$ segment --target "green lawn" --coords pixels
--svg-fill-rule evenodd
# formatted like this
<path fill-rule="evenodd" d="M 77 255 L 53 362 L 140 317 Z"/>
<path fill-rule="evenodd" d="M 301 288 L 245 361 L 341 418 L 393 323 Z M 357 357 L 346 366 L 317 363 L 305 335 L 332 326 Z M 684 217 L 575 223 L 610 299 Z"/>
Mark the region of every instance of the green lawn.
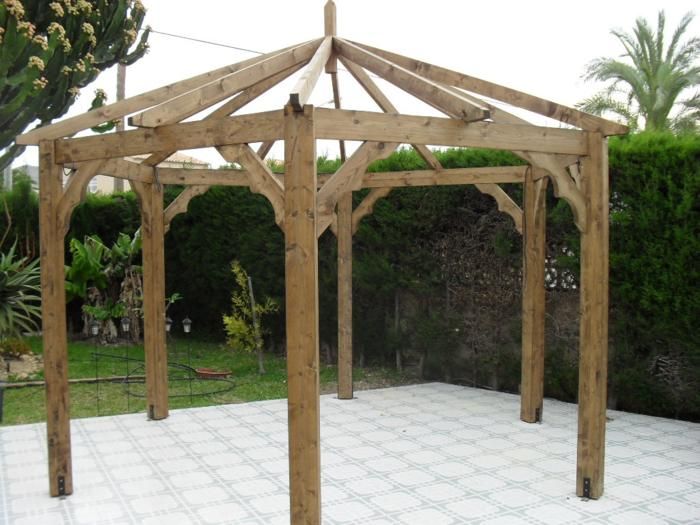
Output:
<path fill-rule="evenodd" d="M 283 357 L 265 354 L 266 375 L 257 374 L 257 362 L 255 356 L 233 351 L 222 344 L 183 339 L 168 341 L 170 408 L 179 408 L 282 398 L 287 396 L 286 363 Z M 133 412 L 145 412 L 144 385 L 137 379 L 129 383 L 104 381 L 96 383 L 70 384 L 71 418 L 77 418 L 119 414 Z M 97 347 L 89 342 L 74 342 L 69 344 L 69 375 L 70 379 L 143 375 L 143 346 L 129 346 Z M 5 389 L 3 425 L 12 425 L 45 421 L 44 387 L 25 387 Z M 415 378 L 391 370 L 378 368 L 358 369 L 354 370 L 354 378 L 359 387 L 388 386 L 415 382 Z M 232 385 L 223 381 L 190 380 L 187 371 L 172 365 L 176 363 L 187 364 L 195 368 L 202 367 L 231 371 Z M 320 375 L 322 392 L 334 392 L 337 378 L 336 366 L 322 365 Z M 28 338 L 28 342 L 35 353 L 42 353 L 41 338 Z M 34 379 L 41 379 L 44 374 L 38 374 Z"/>

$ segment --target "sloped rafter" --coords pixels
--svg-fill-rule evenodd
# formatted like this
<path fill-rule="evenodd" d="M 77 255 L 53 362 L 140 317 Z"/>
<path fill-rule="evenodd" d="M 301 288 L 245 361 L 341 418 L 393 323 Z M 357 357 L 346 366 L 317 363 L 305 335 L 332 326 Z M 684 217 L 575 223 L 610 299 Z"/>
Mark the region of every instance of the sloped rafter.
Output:
<path fill-rule="evenodd" d="M 289 103 L 296 111 L 302 111 L 322 72 L 332 53 L 332 37 L 327 36 L 322 42 L 315 52 L 302 76 L 297 82 L 290 94 Z"/>
<path fill-rule="evenodd" d="M 278 54 L 290 48 L 286 48 L 220 68 L 143 93 L 87 112 L 28 132 L 17 137 L 16 144 L 29 145 L 38 144 L 40 140 L 53 140 L 74 135 L 76 133 L 118 118 L 158 105 L 211 82 L 225 75 L 233 73 L 257 62 Z"/>
<path fill-rule="evenodd" d="M 597 131 L 607 136 L 625 134 L 630 130 L 626 126 L 544 99 L 513 89 L 457 72 L 435 65 L 406 57 L 399 54 L 383 50 L 359 43 L 353 44 L 435 82 L 442 83 L 461 88 L 471 92 L 521 108 L 589 131 Z"/>
<path fill-rule="evenodd" d="M 527 161 L 531 164 L 546 171 L 552 179 L 555 196 L 564 199 L 571 207 L 575 223 L 580 232 L 585 230 L 586 210 L 585 201 L 578 185 L 565 167 L 578 161 L 578 156 L 565 155 L 559 156 L 549 153 L 528 152 L 515 150 L 512 152 Z M 530 125 L 527 121 L 507 111 L 493 106 L 489 104 L 493 120 L 507 124 L 522 125 Z M 472 97 L 463 93 L 468 99 Z M 452 89 L 457 91 L 457 87 Z"/>
<path fill-rule="evenodd" d="M 489 112 L 486 107 L 477 105 L 447 90 L 439 84 L 414 73 L 356 45 L 342 39 L 334 38 L 334 47 L 340 55 L 369 70 L 425 102 L 452 116 L 468 122 L 480 121 L 490 118 Z"/>
<path fill-rule="evenodd" d="M 227 117 L 231 115 L 282 81 L 290 76 L 303 67 L 305 63 L 301 62 L 263 80 L 245 89 L 205 117 L 204 120 Z M 155 166 L 162 162 L 172 155 L 175 151 L 161 152 L 151 154 L 151 155 L 141 163 L 148 166 Z"/>
<path fill-rule="evenodd" d="M 130 123 L 135 126 L 146 127 L 153 127 L 165 125 L 180 121 L 205 109 L 233 95 L 238 92 L 282 71 L 297 64 L 305 62 L 309 60 L 320 44 L 318 39 L 292 48 L 218 79 L 197 89 L 181 95 L 153 108 L 136 115 L 130 119 Z"/>
<path fill-rule="evenodd" d="M 398 113 L 397 109 L 365 71 L 354 63 L 345 59 L 342 56 L 338 58 L 344 66 L 375 102 L 385 113 Z M 435 160 L 434 156 L 427 146 L 420 144 L 410 144 L 432 169 L 439 169 L 442 167 Z"/>
<path fill-rule="evenodd" d="M 502 188 L 494 184 L 476 183 L 476 187 L 480 192 L 492 196 L 496 201 L 499 210 L 510 215 L 514 222 L 517 230 L 522 234 L 522 211 L 519 207 Z M 384 111 L 391 110 L 395 112 L 395 108 L 381 91 L 371 80 L 368 75 L 353 63 L 343 59 L 343 63 L 357 80 Z M 450 100 L 447 107 L 442 106 L 438 101 L 433 100 L 430 105 L 454 118 L 458 118 L 465 113 L 466 108 L 484 108 L 488 111 L 486 106 L 439 86 L 437 86 L 457 97 L 457 100 Z M 426 146 L 422 146 L 418 151 L 431 166 L 441 166 L 437 158 Z"/>

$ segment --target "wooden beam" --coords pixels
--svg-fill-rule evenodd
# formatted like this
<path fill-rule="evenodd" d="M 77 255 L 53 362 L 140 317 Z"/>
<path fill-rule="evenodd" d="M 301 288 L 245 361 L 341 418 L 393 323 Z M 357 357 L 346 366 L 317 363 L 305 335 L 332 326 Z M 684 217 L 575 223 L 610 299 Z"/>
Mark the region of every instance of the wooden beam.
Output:
<path fill-rule="evenodd" d="M 285 50 L 279 50 L 230 65 L 137 95 L 87 112 L 31 131 L 17 137 L 17 145 L 38 144 L 40 140 L 51 140 L 69 136 L 81 131 L 167 101 L 211 82 L 225 75 L 230 74 L 257 62 L 278 54 Z"/>
<path fill-rule="evenodd" d="M 165 324 L 165 296 L 164 239 L 163 189 L 161 185 L 153 184 L 134 183 L 132 186 L 139 197 L 141 212 L 141 230 L 142 242 L 144 345 L 146 381 L 146 400 L 149 419 L 158 420 L 168 417 L 168 371 Z"/>
<path fill-rule="evenodd" d="M 364 217 L 372 213 L 375 205 L 378 200 L 387 196 L 391 192 L 391 188 L 376 188 L 371 190 L 354 210 L 352 216 L 352 231 L 354 235 L 359 227 L 359 224 Z"/>
<path fill-rule="evenodd" d="M 218 151 L 227 162 L 236 162 L 247 169 L 248 179 L 249 186 L 252 192 L 262 194 L 268 199 L 274 210 L 276 223 L 281 226 L 284 220 L 284 187 L 280 180 L 274 176 L 262 159 L 246 144 L 219 147 Z"/>
<path fill-rule="evenodd" d="M 314 124 L 314 107 L 306 106 L 303 112 L 296 112 L 289 104 L 285 109 L 284 133 L 285 137 L 285 261 L 288 394 L 290 502 L 291 524 L 321 525 L 320 419 L 318 292 L 318 261 L 316 229 L 316 158 Z"/>
<path fill-rule="evenodd" d="M 226 117 L 231 115 L 275 86 L 301 69 L 305 65 L 304 61 L 283 70 L 276 74 L 264 79 L 244 90 L 209 114 L 206 118 L 217 118 Z"/>
<path fill-rule="evenodd" d="M 307 103 L 312 92 L 322 72 L 332 53 L 332 37 L 325 37 L 323 41 L 309 62 L 304 72 L 290 93 L 289 104 L 297 111 L 303 111 L 303 106 Z"/>
<path fill-rule="evenodd" d="M 280 110 L 247 115 L 234 116 L 225 118 L 173 124 L 152 129 L 140 129 L 94 136 L 58 140 L 56 148 L 57 160 L 61 163 L 80 162 L 90 160 L 131 156 L 158 151 L 174 151 L 239 143 L 261 142 L 268 140 L 282 139 L 283 119 Z"/>
<path fill-rule="evenodd" d="M 212 186 L 249 186 L 249 174 L 246 170 L 230 169 L 199 169 L 177 168 L 156 168 L 158 179 L 162 184 L 171 185 L 176 185 L 199 186 L 203 185 Z"/>
<path fill-rule="evenodd" d="M 338 308 L 338 386 L 337 394 L 339 399 L 353 399 L 353 331 L 352 278 L 352 221 L 353 203 L 352 192 L 349 191 L 340 196 L 338 201 L 337 224 L 338 260 L 337 278 Z"/>
<path fill-rule="evenodd" d="M 191 201 L 196 196 L 204 194 L 211 186 L 206 185 L 198 185 L 194 186 L 189 186 L 182 191 L 167 207 L 164 212 L 164 234 L 169 233 L 170 225 L 175 216 L 186 212 Z"/>
<path fill-rule="evenodd" d="M 452 185 L 479 184 L 512 183 L 524 183 L 525 175 L 528 170 L 528 166 L 501 166 L 499 167 L 461 168 L 434 170 L 430 169 L 393 172 L 371 172 L 365 173 L 361 186 L 363 188 L 385 188 Z"/>
<path fill-rule="evenodd" d="M 481 147 L 494 149 L 534 151 L 580 155 L 588 153 L 584 132 L 576 130 L 547 128 L 543 127 L 474 122 L 466 126 L 463 122 L 452 119 L 431 117 L 329 109 L 316 109 L 316 119 L 317 139 L 330 139 L 361 140 L 440 145 L 458 147 Z"/>
<path fill-rule="evenodd" d="M 204 120 L 210 119 L 227 117 L 234 113 L 297 71 L 305 64 L 303 62 L 286 69 L 247 88 L 205 117 Z M 167 151 L 165 152 L 156 152 L 152 154 L 146 159 L 141 163 L 148 166 L 154 166 L 159 164 L 171 156 L 176 151 Z"/>
<path fill-rule="evenodd" d="M 270 140 L 262 143 L 259 147 L 256 153 L 260 158 L 264 160 L 269 153 L 269 152 L 275 144 L 275 140 Z"/>
<path fill-rule="evenodd" d="M 64 236 L 58 220 L 57 210 L 62 191 L 62 167 L 56 163 L 53 141 L 41 141 L 39 145 L 40 169 L 40 249 L 42 332 L 44 355 L 44 370 L 46 385 L 46 397 L 49 488 L 51 496 L 62 496 L 73 493 L 69 390 L 68 385 L 68 360 L 65 305 L 64 248 Z"/>
<path fill-rule="evenodd" d="M 581 235 L 580 322 L 577 471 L 576 492 L 579 497 L 598 499 L 603 494 L 607 389 L 608 336 L 609 200 L 607 142 L 599 133 L 589 133 L 590 155 L 582 160 L 582 190 L 588 206 L 585 231 Z"/>
<path fill-rule="evenodd" d="M 626 126 L 544 99 L 516 90 L 424 62 L 355 42 L 355 45 L 435 82 L 447 84 L 453 86 L 519 107 L 533 112 L 586 130 L 598 131 L 606 135 L 616 135 L 625 134 L 629 131 Z"/>
<path fill-rule="evenodd" d="M 362 87 L 384 112 L 389 113 L 399 113 L 395 106 L 391 102 L 363 69 L 352 62 L 340 57 L 340 61 Z M 440 169 L 441 167 L 428 147 L 424 145 L 412 144 L 412 146 L 431 168 L 436 169 Z"/>
<path fill-rule="evenodd" d="M 570 155 L 560 155 L 548 153 L 513 151 L 518 156 L 526 160 L 531 164 L 548 172 L 552 178 L 555 196 L 566 200 L 572 210 L 574 217 L 574 221 L 579 231 L 583 231 L 585 224 L 586 206 L 582 195 L 577 186 L 572 181 L 566 167 L 578 161 L 579 157 Z M 527 121 L 502 109 L 488 105 L 494 122 L 517 125 L 521 124 L 530 125 Z M 449 88 L 460 92 L 469 99 L 474 97 L 465 94 L 456 88 Z M 541 174 L 542 170 L 537 171 Z"/>
<path fill-rule="evenodd" d="M 65 236 L 70 226 L 70 219 L 73 211 L 77 205 L 84 200 L 86 193 L 88 183 L 93 177 L 99 173 L 105 161 L 95 160 L 97 161 L 90 161 L 80 166 L 76 170 L 68 179 L 57 206 L 57 226 L 59 231 Z"/>
<path fill-rule="evenodd" d="M 317 200 L 318 206 L 318 236 L 322 234 L 332 221 L 334 210 L 339 197 L 345 193 L 362 188 L 362 179 L 369 164 L 375 160 L 389 157 L 399 144 L 391 144 L 371 142 L 364 142 L 355 152 L 331 177 L 321 188 L 318 192 Z"/>
<path fill-rule="evenodd" d="M 542 422 L 544 374 L 545 338 L 545 271 L 546 249 L 546 197 L 547 177 L 541 177 L 536 180 L 531 169 L 527 173 L 523 189 L 524 197 L 522 303 L 522 351 L 521 374 L 521 420 L 529 423 Z"/>
<path fill-rule="evenodd" d="M 252 85 L 289 68 L 295 65 L 309 60 L 319 45 L 320 41 L 316 40 L 297 46 L 255 63 L 194 90 L 179 96 L 160 105 L 136 115 L 129 120 L 133 126 L 149 127 L 161 126 L 178 122 L 207 108 Z"/>
<path fill-rule="evenodd" d="M 354 44 L 335 37 L 334 42 L 334 49 L 342 56 L 371 71 L 405 91 L 415 96 L 424 102 L 431 105 L 441 111 L 447 110 L 451 115 L 457 115 L 466 122 L 480 121 L 490 117 L 489 111 L 485 106 L 476 104 L 446 89 L 438 83 L 432 81 L 387 60 Z"/>

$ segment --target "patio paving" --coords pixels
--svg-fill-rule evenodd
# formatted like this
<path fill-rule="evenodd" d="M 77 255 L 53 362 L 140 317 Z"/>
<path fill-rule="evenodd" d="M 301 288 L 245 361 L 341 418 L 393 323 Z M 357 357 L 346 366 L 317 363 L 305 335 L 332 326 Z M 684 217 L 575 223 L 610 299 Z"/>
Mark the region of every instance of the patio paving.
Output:
<path fill-rule="evenodd" d="M 355 401 L 339 401 L 332 395 L 322 396 L 323 524 L 404 524 L 427 525 L 470 524 L 628 524 L 700 523 L 700 425 L 609 410 L 605 494 L 598 502 L 579 499 L 574 492 L 576 445 L 576 406 L 547 399 L 542 425 L 519 422 L 519 396 L 437 383 L 357 392 Z M 142 414 L 72 420 L 75 493 L 64 499 L 48 497 L 45 426 L 40 424 L 0 428 L 0 522 L 19 525 L 64 524 L 289 524 L 286 399 L 172 411 L 169 419 L 149 423 Z"/>

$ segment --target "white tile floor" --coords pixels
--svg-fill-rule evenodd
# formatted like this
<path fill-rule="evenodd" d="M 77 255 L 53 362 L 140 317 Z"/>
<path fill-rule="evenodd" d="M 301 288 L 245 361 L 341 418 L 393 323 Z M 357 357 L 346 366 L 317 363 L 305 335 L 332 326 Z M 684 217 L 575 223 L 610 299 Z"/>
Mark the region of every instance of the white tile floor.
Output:
<path fill-rule="evenodd" d="M 583 501 L 574 495 L 576 430 L 576 406 L 546 399 L 543 425 L 520 423 L 518 396 L 441 384 L 427 384 L 355 393 L 358 399 L 341 402 L 331 395 L 322 397 L 323 521 L 327 524 L 393 524 L 437 525 L 458 524 L 627 524 L 700 523 L 700 425 L 618 412 L 609 412 L 605 495 L 600 501 Z M 65 524 L 289 524 L 286 401 L 273 401 L 173 411 L 167 420 L 149 423 L 142 414 L 72 421 L 75 494 L 63 500 L 47 496 L 45 426 L 40 424 L 0 428 L 0 522 L 20 525 Z"/>

